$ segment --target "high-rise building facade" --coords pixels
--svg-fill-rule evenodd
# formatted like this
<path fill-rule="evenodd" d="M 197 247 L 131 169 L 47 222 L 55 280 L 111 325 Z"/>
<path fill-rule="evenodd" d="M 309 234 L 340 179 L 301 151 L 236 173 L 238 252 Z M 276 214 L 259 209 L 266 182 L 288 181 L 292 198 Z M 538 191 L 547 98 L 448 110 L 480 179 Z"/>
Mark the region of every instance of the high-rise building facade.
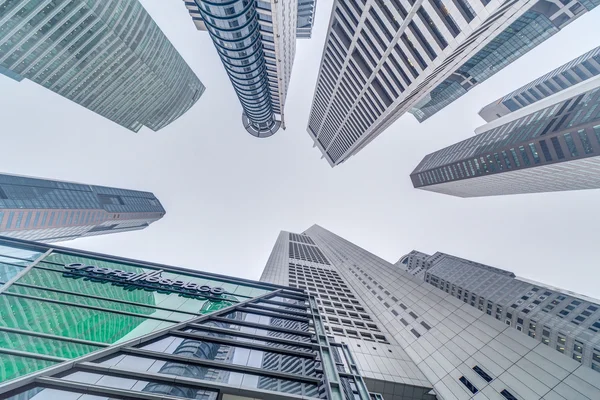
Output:
<path fill-rule="evenodd" d="M 590 367 L 600 360 L 599 334 L 586 326 L 573 324 L 571 328 L 579 329 L 586 340 L 569 342 L 567 335 L 563 344 L 556 332 L 568 328 L 566 318 L 540 316 L 534 331 L 541 337 L 531 337 L 518 331 L 519 315 L 514 311 L 510 325 L 486 313 L 487 305 L 480 310 L 464 300 L 448 292 L 417 276 L 423 262 L 427 265 L 421 270 L 432 275 L 427 266 L 433 256 L 414 251 L 395 266 L 346 240 L 316 225 L 301 234 L 281 232 L 261 277 L 262 281 L 284 284 L 303 289 L 315 297 L 323 317 L 326 331 L 349 346 L 355 356 L 358 368 L 370 390 L 380 392 L 386 400 L 418 399 L 459 400 L 475 398 L 506 400 L 523 399 L 574 399 L 589 400 L 600 398 L 599 374 Z M 538 307 L 555 306 L 558 316 L 565 306 L 570 307 L 568 321 L 579 316 L 598 321 L 600 315 L 579 297 L 554 290 L 545 298 L 545 288 L 531 293 L 523 305 L 527 308 L 530 303 L 540 300 Z M 511 274 L 504 271 L 493 279 L 507 278 Z M 551 330 L 551 340 L 543 341 L 547 329 Z M 557 343 L 565 347 L 564 351 L 554 349 Z M 555 305 L 559 295 L 564 297 L 559 306 Z M 509 288 L 501 280 L 497 286 Z M 523 332 L 531 328 L 523 322 Z M 469 279 L 468 271 L 464 271 L 464 279 Z M 546 321 L 555 318 L 556 325 Z M 406 271 L 411 264 L 411 272 Z M 492 271 L 501 271 L 488 267 Z"/>
<path fill-rule="evenodd" d="M 578 294 L 516 277 L 514 273 L 443 253 L 438 252 L 433 255 L 422 258 L 423 253 L 412 252 L 400 259 L 396 265 L 417 276 L 409 267 L 418 258 L 424 265 L 421 279 L 504 323 L 595 370 L 600 372 L 600 301 Z"/>
<path fill-rule="evenodd" d="M 481 127 L 476 131 L 477 135 L 426 156 L 411 174 L 413 186 L 420 189 L 462 197 L 470 197 L 590 189 L 600 188 L 600 98 L 600 75 L 558 93 L 507 115 Z"/>
<path fill-rule="evenodd" d="M 312 29 L 314 25 L 314 21 L 315 17 L 317 2 L 316 0 L 298 0 L 298 4 L 297 25 L 296 37 L 300 39 L 310 39 L 312 35 Z"/>
<path fill-rule="evenodd" d="M 141 399 L 145 400 L 192 399 L 202 400 L 285 399 L 359 400 L 382 399 L 379 394 L 369 394 L 347 346 L 333 342 L 325 333 L 316 303 L 302 290 L 169 266 L 10 239 L 0 238 L 0 398 L 14 400 L 42 400 Z"/>
<path fill-rule="evenodd" d="M 193 106 L 204 92 L 205 87 L 142 6 L 138 0 L 115 0 L 93 1 L 63 0 L 56 1 L 36 0 L 5 0 L 0 5 L 0 73 L 18 81 L 26 78 L 136 133 L 143 125 L 156 131 L 170 124 Z"/>
<path fill-rule="evenodd" d="M 576 0 L 569 2 L 546 0 L 484 0 L 403 0 L 345 1 L 335 0 L 307 130 L 331 167 L 340 164 L 359 151 L 406 112 L 410 112 L 421 122 L 437 112 L 558 31 L 575 19 L 600 4 L 598 0 Z"/>
<path fill-rule="evenodd" d="M 247 131 L 254 136 L 262 138 L 272 136 L 281 127 L 285 128 L 284 108 L 295 54 L 298 17 L 298 0 L 274 2 L 256 1 L 250 2 L 242 0 L 232 2 L 218 3 L 201 0 L 183 0 L 198 30 L 208 31 L 243 109 L 242 124 Z"/>
<path fill-rule="evenodd" d="M 600 74 L 600 46 L 590 51 L 552 71 L 490 104 L 484 107 L 480 110 L 479 114 L 486 122 L 490 122 L 534 103 Z"/>
<path fill-rule="evenodd" d="M 165 215 L 165 210 L 153 193 L 139 191 L 19 176 L 0 174 L 0 236 L 47 242 L 67 241 L 76 238 L 144 229 Z"/>

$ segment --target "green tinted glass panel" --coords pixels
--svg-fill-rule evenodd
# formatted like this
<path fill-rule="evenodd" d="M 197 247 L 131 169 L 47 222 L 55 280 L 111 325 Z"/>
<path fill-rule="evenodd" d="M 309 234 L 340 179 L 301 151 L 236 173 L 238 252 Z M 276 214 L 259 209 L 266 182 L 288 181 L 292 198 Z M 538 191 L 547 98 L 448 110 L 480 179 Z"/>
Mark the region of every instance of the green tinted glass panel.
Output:
<path fill-rule="evenodd" d="M 47 290 L 20 286 L 16 285 L 12 285 L 6 292 L 26 295 L 46 299 L 50 299 L 62 301 L 70 303 L 74 305 L 78 304 L 131 313 L 138 314 L 142 316 L 172 320 L 178 322 L 186 320 L 195 317 L 191 314 L 186 314 L 164 310 L 153 308 L 93 298 L 77 295 L 55 292 Z M 100 282 L 96 284 L 102 285 Z"/>
<path fill-rule="evenodd" d="M 183 297 L 178 293 L 173 293 L 167 294 L 154 291 L 138 290 L 127 290 L 121 286 L 116 286 L 106 282 L 95 281 L 83 278 L 77 279 L 70 277 L 63 276 L 63 271 L 51 271 L 38 268 L 33 268 L 25 275 L 18 280 L 18 283 L 26 284 L 49 288 L 62 290 L 78 294 L 96 296 L 114 300 L 120 300 L 148 306 L 157 306 L 170 309 L 176 311 L 198 314 L 205 313 L 201 310 L 207 306 L 208 300 L 196 297 L 191 298 Z M 231 303 L 237 299 L 226 296 Z M 51 264 L 42 263 L 44 267 Z M 182 314 L 181 318 L 187 319 Z"/>
<path fill-rule="evenodd" d="M 20 266 L 7 264 L 3 263 L 0 263 L 0 282 L 7 282 L 24 269 L 24 267 Z"/>
<path fill-rule="evenodd" d="M 2 354 L 0 356 L 0 382 L 12 379 L 49 367 L 55 364 L 54 362 L 25 357 Z"/>
<path fill-rule="evenodd" d="M 10 349 L 24 351 L 32 353 L 48 355 L 66 358 L 75 358 L 103 348 L 97 346 L 87 345 L 33 336 L 9 332 L 0 331 L 0 348 Z"/>
<path fill-rule="evenodd" d="M 131 339 L 171 325 L 172 323 L 140 317 L 118 314 L 104 311 L 92 310 L 74 306 L 50 303 L 39 300 L 21 298 L 8 295 L 0 295 L 0 326 L 15 328 L 30 331 L 45 333 L 61 336 L 88 340 L 105 343 L 113 343 L 118 341 Z"/>

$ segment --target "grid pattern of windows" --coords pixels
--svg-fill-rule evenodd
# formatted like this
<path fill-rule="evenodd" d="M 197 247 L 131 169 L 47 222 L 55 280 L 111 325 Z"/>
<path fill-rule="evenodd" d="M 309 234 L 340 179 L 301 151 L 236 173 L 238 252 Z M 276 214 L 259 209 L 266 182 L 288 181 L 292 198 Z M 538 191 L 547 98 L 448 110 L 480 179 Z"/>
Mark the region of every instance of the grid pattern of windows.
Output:
<path fill-rule="evenodd" d="M 107 0 L 98 2 L 25 0 L 4 2 L 0 11 L 0 65 L 17 77 L 29 79 L 111 120 L 126 128 L 136 132 L 144 125 L 155 131 L 164 127 L 176 119 L 193 106 L 206 89 L 200 81 L 138 1 Z"/>
<path fill-rule="evenodd" d="M 337 165 L 360 150 L 372 139 L 407 111 L 412 112 L 419 121 L 423 121 L 555 33 L 562 27 L 592 8 L 596 4 L 579 4 L 571 9 L 563 2 L 554 8 L 538 7 L 514 0 L 501 3 L 485 1 L 486 13 L 477 17 L 482 4 L 474 5 L 474 0 L 430 0 L 417 3 L 403 0 L 375 1 L 366 5 L 357 0 L 345 1 L 336 0 L 333 7 L 332 25 L 328 33 L 307 129 L 330 165 Z"/>
<path fill-rule="evenodd" d="M 289 263 L 289 286 L 300 288 L 315 296 L 321 312 L 326 320 L 326 329 L 333 334 L 377 342 L 387 343 L 387 340 L 378 327 L 336 270 L 326 268 Z"/>
<path fill-rule="evenodd" d="M 306 235 L 302 235 L 293 233 L 289 233 L 289 240 L 291 241 L 308 244 L 311 245 L 316 245 L 310 237 Z"/>
<path fill-rule="evenodd" d="M 517 279 L 513 273 L 442 253 L 424 259 L 427 267 L 424 277 L 424 281 L 514 328 L 572 358 L 594 368 L 594 348 L 600 346 L 600 304 L 587 301 L 555 290 L 551 290 Z"/>
<path fill-rule="evenodd" d="M 289 257 L 298 260 L 308 261 L 321 264 L 330 265 L 328 260 L 318 247 L 301 243 L 293 242 L 289 242 Z"/>
<path fill-rule="evenodd" d="M 541 109 L 488 130 L 480 134 L 433 153 L 424 158 L 411 175 L 414 186 L 420 188 L 443 183 L 468 179 L 522 169 L 532 168 L 549 163 L 568 161 L 600 155 L 600 139 L 595 128 L 600 122 L 600 88 L 596 87 L 586 92 Z"/>
<path fill-rule="evenodd" d="M 66 240 L 82 236 L 89 236 L 144 228 L 164 215 L 165 211 L 158 199 L 151 193 L 147 192 L 31 178 L 7 175 L 0 175 L 0 209 L 2 213 L 0 220 L 0 231 L 6 236 L 29 240 L 46 241 Z"/>
<path fill-rule="evenodd" d="M 550 72 L 485 107 L 481 110 L 480 115 L 488 122 L 529 105 L 534 102 L 550 96 L 570 87 L 575 83 L 578 83 L 591 78 L 600 74 L 600 47 L 598 47 Z"/>

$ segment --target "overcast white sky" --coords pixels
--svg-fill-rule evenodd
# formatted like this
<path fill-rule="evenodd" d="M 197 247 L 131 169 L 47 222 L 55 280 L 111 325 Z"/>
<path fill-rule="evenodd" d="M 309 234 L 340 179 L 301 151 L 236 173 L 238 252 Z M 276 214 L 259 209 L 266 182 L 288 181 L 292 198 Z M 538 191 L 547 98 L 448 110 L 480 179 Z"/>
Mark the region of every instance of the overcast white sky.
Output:
<path fill-rule="evenodd" d="M 141 0 L 145 7 L 208 88 L 197 104 L 181 118 L 157 133 L 145 128 L 135 134 L 27 80 L 17 83 L 0 75 L 1 172 L 152 191 L 168 210 L 164 218 L 143 231 L 94 237 L 62 243 L 67 246 L 258 280 L 280 230 L 302 232 L 315 222 L 391 262 L 414 249 L 430 253 L 441 251 L 505 269 L 524 277 L 600 298 L 599 238 L 600 190 L 464 199 L 413 189 L 408 176 L 424 155 L 473 135 L 474 129 L 484 123 L 476 113 L 483 106 L 600 44 L 600 9 L 588 13 L 421 125 L 408 113 L 353 158 L 333 170 L 313 146 L 306 127 L 332 4 L 331 0 L 318 0 L 317 18 L 312 40 L 299 40 L 286 109 L 287 129 L 265 140 L 252 137 L 241 127 L 241 108 L 208 35 L 195 29 L 182 0 Z"/>

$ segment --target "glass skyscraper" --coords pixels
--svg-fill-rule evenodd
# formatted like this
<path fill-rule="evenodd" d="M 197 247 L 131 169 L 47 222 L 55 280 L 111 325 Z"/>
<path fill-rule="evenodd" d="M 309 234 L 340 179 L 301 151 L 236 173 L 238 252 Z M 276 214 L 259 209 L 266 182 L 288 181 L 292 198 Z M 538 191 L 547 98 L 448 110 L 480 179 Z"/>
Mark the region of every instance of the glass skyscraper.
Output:
<path fill-rule="evenodd" d="M 461 197 L 471 197 L 588 189 L 600 189 L 600 76 L 596 76 L 520 109 L 477 129 L 477 135 L 442 149 L 426 156 L 410 175 L 415 188 Z"/>
<path fill-rule="evenodd" d="M 309 35 L 314 15 L 314 0 L 312 5 L 302 2 L 301 8 L 297 0 L 276 2 L 237 0 L 239 1 L 216 2 L 200 0 L 183 0 L 197 29 L 208 32 L 213 42 L 243 109 L 242 124 L 251 135 L 261 138 L 270 137 L 282 127 L 285 129 L 285 105 L 296 47 L 297 25 L 302 22 L 305 37 L 308 28 Z"/>
<path fill-rule="evenodd" d="M 0 3 L 0 73 L 18 81 L 26 78 L 105 117 L 128 129 L 137 132 L 143 125 L 155 131 L 168 125 L 192 107 L 204 92 L 205 87 L 141 5 L 138 0 L 52 0 L 5 0 Z"/>
<path fill-rule="evenodd" d="M 360 400 L 380 399 L 377 394 L 369 394 L 348 347 L 335 341 L 325 333 L 317 303 L 302 290 L 164 265 L 4 238 L 0 238 L 0 398 L 14 400 L 82 400 L 137 399 L 152 400 L 181 399 L 214 400 L 284 399 Z"/>
<path fill-rule="evenodd" d="M 165 210 L 159 201 L 152 193 L 139 191 L 58 181 L 4 174 L 0 174 L 0 236 L 48 242 L 65 241 L 81 237 L 144 229 L 165 215 Z"/>
<path fill-rule="evenodd" d="M 571 22 L 600 4 L 600 0 L 575 0 L 571 1 L 529 0 L 492 1 L 486 0 L 376 0 L 371 3 L 359 0 L 335 0 L 307 129 L 316 146 L 331 166 L 338 165 L 357 153 L 405 113 L 410 111 L 421 123 L 559 31 Z"/>
<path fill-rule="evenodd" d="M 466 400 L 471 399 L 518 400 L 596 400 L 600 398 L 600 302 L 570 292 L 519 279 L 509 272 L 439 253 L 432 256 L 414 251 L 394 265 L 315 224 L 301 234 L 280 232 L 260 281 L 287 285 L 304 290 L 316 298 L 327 333 L 349 346 L 357 362 L 356 366 L 370 391 L 381 393 L 385 400 Z"/>
<path fill-rule="evenodd" d="M 490 104 L 484 107 L 480 110 L 479 114 L 486 122 L 490 122 L 534 103 L 591 78 L 600 74 L 600 46 L 590 51 L 552 71 L 535 80 Z"/>

